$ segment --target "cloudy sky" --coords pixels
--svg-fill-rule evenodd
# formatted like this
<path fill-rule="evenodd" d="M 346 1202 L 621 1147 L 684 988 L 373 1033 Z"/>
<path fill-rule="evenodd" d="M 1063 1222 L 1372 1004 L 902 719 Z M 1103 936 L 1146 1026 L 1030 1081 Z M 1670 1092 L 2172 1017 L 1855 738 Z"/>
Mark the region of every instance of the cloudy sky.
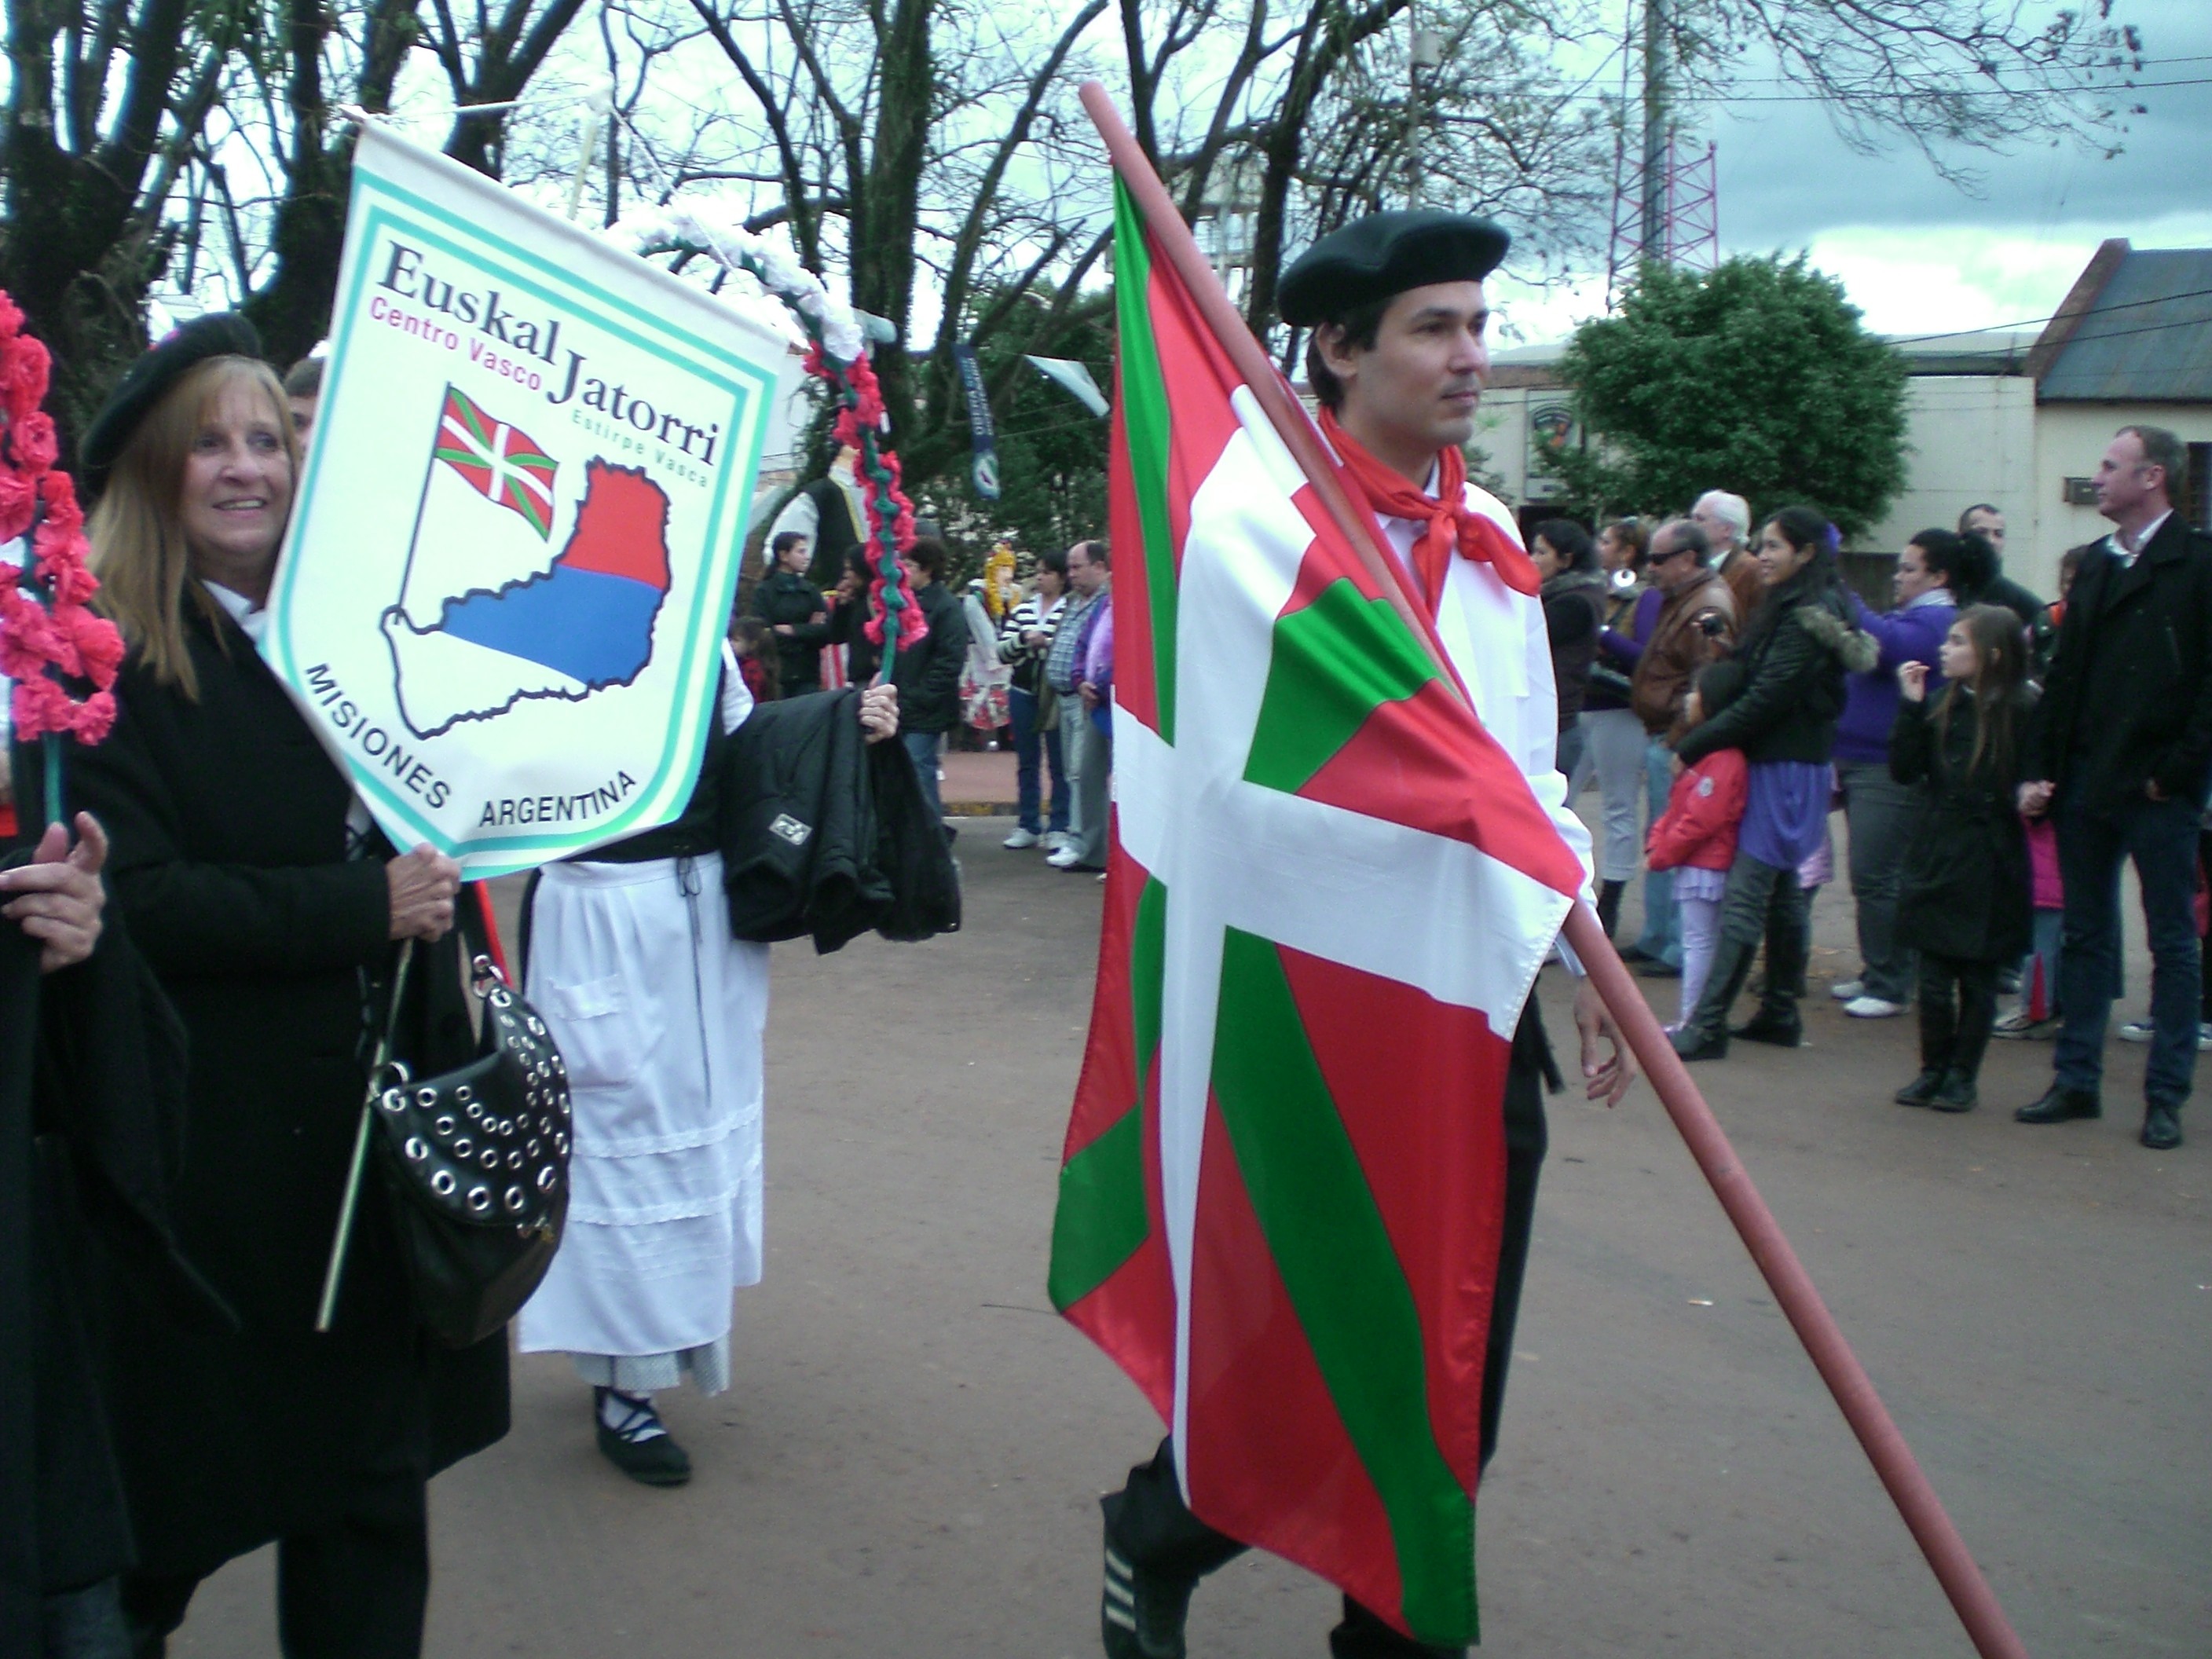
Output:
<path fill-rule="evenodd" d="M 1814 264 L 1839 278 L 1876 331 L 1914 334 L 2038 321 L 2055 308 L 2097 245 L 2106 236 L 2125 236 L 2137 247 L 2212 246 L 2212 0 L 2118 0 L 2114 20 L 2138 25 L 2148 62 L 2140 82 L 2197 82 L 2197 85 L 2148 87 L 2138 95 L 2149 114 L 2131 117 L 2124 154 L 2110 161 L 2069 147 L 2038 149 L 2005 156 L 1960 157 L 1986 173 L 1980 195 L 1968 195 L 1940 178 L 1917 152 L 1904 147 L 1876 158 L 1856 156 L 1837 137 L 1820 106 L 1796 102 L 1747 103 L 1709 118 L 1704 135 L 1717 143 L 1723 253 L 1810 251 Z M 1602 284 L 1547 297 L 1502 290 L 1500 313 L 1527 342 L 1556 339 L 1602 305 Z"/>

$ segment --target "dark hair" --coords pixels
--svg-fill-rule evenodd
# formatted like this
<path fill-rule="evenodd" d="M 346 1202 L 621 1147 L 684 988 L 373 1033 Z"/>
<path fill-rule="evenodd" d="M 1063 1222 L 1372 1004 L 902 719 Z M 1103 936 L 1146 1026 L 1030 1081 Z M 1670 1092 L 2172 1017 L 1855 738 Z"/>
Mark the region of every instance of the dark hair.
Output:
<path fill-rule="evenodd" d="M 1377 342 L 1381 323 L 1395 295 L 1348 308 L 1341 316 L 1323 319 L 1309 335 L 1305 353 L 1307 380 L 1317 399 L 1331 411 L 1340 410 L 1344 397 L 1344 385 L 1325 363 L 1319 343 L 1322 331 L 1333 327 L 1341 331 L 1341 345 L 1356 349 L 1371 349 Z"/>
<path fill-rule="evenodd" d="M 1569 570 L 1595 570 L 1599 562 L 1595 542 L 1585 527 L 1571 520 L 1555 519 L 1542 521 L 1535 526 L 1534 536 L 1547 542 Z"/>
<path fill-rule="evenodd" d="M 860 578 L 864 584 L 872 581 L 876 572 L 869 559 L 869 543 L 860 543 L 847 549 L 843 556 L 843 568 Z"/>
<path fill-rule="evenodd" d="M 749 651 L 757 651 L 769 636 L 769 625 L 764 619 L 756 615 L 747 614 L 736 619 L 731 631 L 732 640 L 744 647 Z"/>
<path fill-rule="evenodd" d="M 324 379 L 325 359 L 311 356 L 294 363 L 283 378 L 283 391 L 288 398 L 319 398 Z"/>
<path fill-rule="evenodd" d="M 2001 781 L 2014 750 L 2019 714 L 2019 690 L 2026 678 L 2027 647 L 2020 617 L 2007 606 L 1978 604 L 1962 610 L 1953 626 L 1964 629 L 1977 653 L 1977 666 L 1971 681 L 1948 685 L 1933 712 L 1939 732 L 1948 737 L 1949 723 L 1963 689 L 1972 696 L 1976 724 L 1975 739 L 1966 768 L 1969 775 L 1978 770 L 1986 757 L 1995 763 Z"/>
<path fill-rule="evenodd" d="M 1666 520 L 1652 532 L 1651 540 L 1655 544 L 1662 532 L 1666 533 L 1673 544 L 1668 555 L 1686 550 L 1692 552 L 1701 567 L 1708 563 L 1711 549 L 1711 538 L 1702 527 L 1687 517 Z"/>
<path fill-rule="evenodd" d="M 1977 513 L 1989 513 L 2000 517 L 2003 516 L 2002 510 L 1993 503 L 1984 501 L 1974 503 L 1963 509 L 1959 516 L 1955 528 L 1960 534 L 1968 533 L 1971 529 L 1969 521 Z"/>
<path fill-rule="evenodd" d="M 942 541 L 932 537 L 916 537 L 903 556 L 905 561 L 915 569 L 934 580 L 941 578 L 948 560 L 948 551 Z"/>
<path fill-rule="evenodd" d="M 1110 569 L 1110 554 L 1108 544 L 1103 539 L 1091 538 L 1076 544 L 1074 548 L 1083 551 L 1087 562 Z"/>
<path fill-rule="evenodd" d="M 1978 532 L 1966 532 L 1955 536 L 1955 569 L 1951 584 L 1955 602 L 1961 609 L 1979 602 L 1982 594 L 1997 579 L 2000 560 L 1993 544 Z"/>
<path fill-rule="evenodd" d="M 1647 561 L 1650 533 L 1638 518 L 1627 517 L 1610 521 L 1601 533 L 1610 533 L 1617 542 L 1631 550 L 1627 568 L 1640 572 Z"/>
<path fill-rule="evenodd" d="M 1732 659 L 1723 659 L 1705 665 L 1696 675 L 1692 685 L 1699 699 L 1703 717 L 1709 721 L 1738 698 L 1745 688 L 1746 678 L 1742 664 Z"/>
<path fill-rule="evenodd" d="M 793 545 L 804 543 L 809 539 L 802 532 L 787 531 L 777 534 L 773 538 L 771 544 L 771 556 L 779 560 Z"/>
<path fill-rule="evenodd" d="M 1840 586 L 1832 526 L 1826 516 L 1812 507 L 1791 505 L 1770 514 L 1759 526 L 1762 535 L 1766 528 L 1775 529 L 1796 551 L 1812 553 L 1808 562 L 1785 582 L 1766 590 L 1745 626 L 1736 650 L 1739 657 L 1747 657 L 1755 644 L 1774 630 L 1784 612 L 1801 599 L 1827 603 Z"/>
<path fill-rule="evenodd" d="M 1923 566 L 1932 574 L 1941 575 L 1955 597 L 1966 587 L 1967 573 L 1964 567 L 1967 561 L 1963 544 L 1966 538 L 1959 534 L 1932 526 L 1914 534 L 1906 544 L 1922 551 Z M 1978 536 L 1973 538 L 1985 547 L 1989 544 Z"/>
<path fill-rule="evenodd" d="M 2188 492 L 2188 465 L 2186 447 L 2175 432 L 2160 427 L 2133 423 L 2123 426 L 2115 435 L 2136 435 L 2143 452 L 2145 464 L 2162 468 L 2164 488 L 2171 506 L 2184 507 Z"/>
<path fill-rule="evenodd" d="M 2088 546 L 2085 544 L 2069 549 L 2061 556 L 2057 568 L 2062 580 L 2077 573 L 2088 551 Z"/>
<path fill-rule="evenodd" d="M 1067 556 L 1066 549 L 1056 547 L 1048 547 L 1036 556 L 1036 568 L 1040 572 L 1049 571 L 1065 580 L 1067 573 Z"/>

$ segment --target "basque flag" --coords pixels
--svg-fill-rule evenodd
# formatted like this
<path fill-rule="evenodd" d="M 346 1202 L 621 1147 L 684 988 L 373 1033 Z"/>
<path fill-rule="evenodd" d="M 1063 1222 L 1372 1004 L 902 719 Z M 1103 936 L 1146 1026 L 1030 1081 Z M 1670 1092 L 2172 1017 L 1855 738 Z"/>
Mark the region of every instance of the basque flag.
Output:
<path fill-rule="evenodd" d="M 448 465 L 481 494 L 520 515 L 542 538 L 550 538 L 554 506 L 553 487 L 558 463 L 518 428 L 493 418 L 461 391 L 448 385 L 434 458 Z"/>

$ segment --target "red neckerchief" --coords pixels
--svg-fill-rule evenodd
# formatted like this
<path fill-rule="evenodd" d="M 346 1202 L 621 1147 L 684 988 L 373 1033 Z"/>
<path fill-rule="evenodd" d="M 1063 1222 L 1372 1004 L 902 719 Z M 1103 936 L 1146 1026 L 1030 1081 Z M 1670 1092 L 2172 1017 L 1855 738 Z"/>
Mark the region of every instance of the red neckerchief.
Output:
<path fill-rule="evenodd" d="M 1541 580 L 1528 554 L 1490 518 L 1465 505 L 1465 470 L 1461 451 L 1449 445 L 1438 451 L 1438 495 L 1431 497 L 1380 461 L 1346 432 L 1325 406 L 1319 414 L 1322 428 L 1375 514 L 1413 520 L 1425 526 L 1416 540 L 1412 556 L 1432 618 L 1438 611 L 1452 554 L 1492 565 L 1505 585 L 1530 597 L 1538 594 Z"/>

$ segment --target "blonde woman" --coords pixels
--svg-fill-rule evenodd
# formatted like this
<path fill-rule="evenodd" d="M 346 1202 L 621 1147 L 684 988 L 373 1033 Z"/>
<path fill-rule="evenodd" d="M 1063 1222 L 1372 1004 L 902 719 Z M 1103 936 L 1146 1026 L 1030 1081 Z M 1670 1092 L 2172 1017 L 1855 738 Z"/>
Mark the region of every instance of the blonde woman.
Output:
<path fill-rule="evenodd" d="M 311 1329 L 366 1077 L 362 1043 L 399 940 L 447 941 L 459 870 L 425 847 L 400 854 L 385 842 L 256 647 L 301 454 L 283 392 L 244 319 L 221 314 L 190 323 L 134 364 L 86 436 L 84 483 L 99 495 L 89 528 L 103 605 L 128 641 L 112 737 L 73 763 L 73 801 L 108 827 L 112 907 L 159 978 L 189 1034 L 187 1136 L 173 1198 L 179 1241 L 230 1316 L 217 1319 L 125 1273 L 115 1276 L 103 1382 L 140 1560 L 123 1587 L 135 1652 L 159 1656 L 202 1578 L 229 1559 L 276 1540 L 279 1632 L 287 1656 L 412 1656 L 419 1652 L 428 1575 L 424 1484 L 434 1469 L 499 1437 L 508 1419 L 504 1335 L 457 1352 L 437 1350 L 416 1324 L 381 1198 L 363 1204 L 333 1330 Z M 401 1027 L 401 1050 L 421 1068 L 459 1065 L 471 1049 L 455 945 L 421 950 Z"/>

